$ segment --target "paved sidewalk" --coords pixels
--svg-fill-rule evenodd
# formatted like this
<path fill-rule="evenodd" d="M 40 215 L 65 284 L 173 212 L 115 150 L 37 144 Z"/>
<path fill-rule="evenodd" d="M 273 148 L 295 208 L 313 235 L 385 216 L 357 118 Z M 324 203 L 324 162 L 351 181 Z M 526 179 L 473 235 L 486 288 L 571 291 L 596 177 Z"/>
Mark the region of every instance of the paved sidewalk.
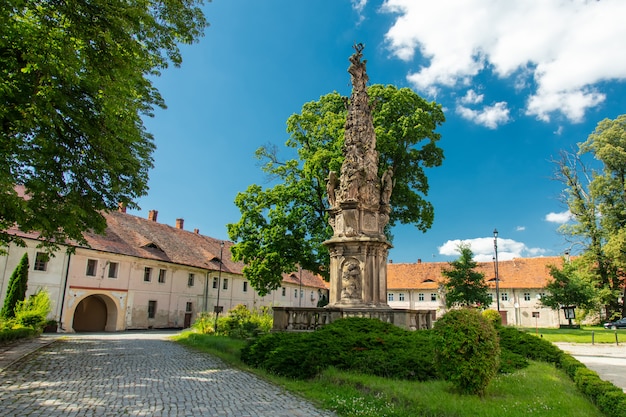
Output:
<path fill-rule="evenodd" d="M 598 373 L 601 378 L 612 383 L 621 388 L 626 392 L 626 344 L 585 344 L 563 343 L 555 343 L 560 349 L 569 354 L 584 364 L 590 369 Z"/>
<path fill-rule="evenodd" d="M 174 332 L 126 332 L 120 333 L 64 335 L 60 338 L 43 337 L 0 351 L 0 417 L 24 415 L 61 417 L 104 416 L 130 416 L 193 417 L 200 416 L 229 417 L 334 417 L 333 413 L 317 409 L 310 403 L 249 373 L 232 368 L 213 356 L 193 351 L 166 338 Z M 28 355 L 15 360 L 18 355 Z"/>

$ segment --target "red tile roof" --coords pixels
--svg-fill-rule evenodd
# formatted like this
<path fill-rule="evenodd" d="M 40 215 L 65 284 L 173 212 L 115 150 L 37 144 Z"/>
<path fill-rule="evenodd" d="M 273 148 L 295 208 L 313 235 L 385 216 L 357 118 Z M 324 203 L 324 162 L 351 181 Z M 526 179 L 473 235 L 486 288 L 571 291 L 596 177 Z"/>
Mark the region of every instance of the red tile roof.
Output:
<path fill-rule="evenodd" d="M 516 258 L 512 260 L 498 262 L 499 287 L 505 289 L 544 288 L 550 276 L 548 266 L 553 265 L 562 266 L 563 257 L 541 257 L 539 258 Z M 388 290 L 411 289 L 419 289 L 430 290 L 437 289 L 439 285 L 443 284 L 444 278 L 442 274 L 442 269 L 451 267 L 446 261 L 436 263 L 388 264 L 387 269 Z M 478 262 L 477 271 L 482 272 L 489 286 L 495 289 L 495 270 L 493 262 Z"/>
<path fill-rule="evenodd" d="M 244 263 L 233 261 L 230 250 L 234 242 L 220 240 L 144 218 L 117 211 L 103 214 L 107 223 L 107 227 L 103 235 L 85 232 L 84 236 L 91 248 L 99 251 L 161 261 L 216 271 L 220 269 L 220 243 L 224 244 L 223 250 L 221 254 L 223 260 L 222 271 L 242 275 Z M 328 284 L 319 276 L 303 269 L 302 274 L 302 285 L 317 288 L 328 288 Z M 12 227 L 6 232 L 25 238 L 38 239 L 39 235 L 35 233 L 25 233 Z M 283 275 L 283 281 L 287 283 L 299 284 L 299 272 Z"/>

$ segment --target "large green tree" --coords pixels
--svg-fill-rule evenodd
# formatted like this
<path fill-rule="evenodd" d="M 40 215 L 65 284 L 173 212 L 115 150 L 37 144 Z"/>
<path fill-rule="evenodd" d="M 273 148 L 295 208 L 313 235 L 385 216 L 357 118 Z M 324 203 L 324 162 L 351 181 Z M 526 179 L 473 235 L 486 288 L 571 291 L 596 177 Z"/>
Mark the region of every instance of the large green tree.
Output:
<path fill-rule="evenodd" d="M 165 107 L 163 100 L 151 80 L 170 64 L 179 65 L 182 61 L 178 43 L 193 43 L 202 35 L 207 23 L 200 7 L 204 0 L 147 0 L 143 1 L 89 0 L 40 1 L 36 0 L 3 0 L 0 4 L 0 140 L 0 248 L 16 238 L 5 231 L 14 225 L 27 232 L 36 231 L 52 247 L 69 239 L 84 242 L 82 232 L 88 230 L 103 231 L 106 225 L 100 211 L 114 208 L 120 203 L 132 206 L 136 198 L 147 193 L 148 170 L 152 167 L 153 138 L 145 129 L 142 117 L 151 115 L 155 107 Z"/>
<path fill-rule="evenodd" d="M 620 301 L 626 294 L 624 286 L 624 270 L 626 270 L 626 212 L 626 114 L 614 120 L 605 119 L 598 124 L 595 130 L 584 143 L 579 144 L 578 152 L 563 152 L 557 164 L 557 177 L 565 186 L 564 198 L 574 222 L 561 226 L 561 231 L 576 245 L 581 246 L 581 254 L 587 267 L 593 271 L 596 286 L 607 317 L 615 315 L 626 315 L 625 303 Z"/>
<path fill-rule="evenodd" d="M 469 245 L 461 244 L 458 249 L 460 256 L 457 260 L 449 262 L 450 267 L 442 270 L 442 274 L 446 279 L 444 285 L 446 292 L 446 305 L 448 308 L 455 307 L 468 307 L 479 306 L 482 308 L 488 308 L 492 301 L 489 295 L 489 289 L 485 281 L 483 273 L 476 271 L 478 264 L 473 259 L 473 253 Z"/>
<path fill-rule="evenodd" d="M 321 243 L 332 236 L 332 230 L 328 224 L 326 186 L 329 170 L 340 172 L 343 159 L 342 150 L 346 112 L 345 98 L 335 92 L 304 105 L 300 114 L 294 114 L 287 120 L 287 131 L 290 137 L 286 144 L 291 151 L 291 159 L 281 160 L 277 147 L 269 145 L 258 149 L 256 155 L 262 163 L 262 169 L 274 183 L 266 189 L 256 183 L 237 195 L 235 203 L 241 212 L 240 222 L 228 225 L 229 236 L 235 243 L 232 249 L 234 258 L 245 263 L 244 274 L 261 295 L 281 286 L 281 275 L 302 267 L 327 277 L 328 251 Z M 425 169 L 442 165 L 443 151 L 436 145 L 441 136 L 434 131 L 445 119 L 440 104 L 428 102 L 407 87 L 399 89 L 393 86 L 373 85 L 368 88 L 380 159 L 379 163 L 380 175 L 390 166 L 394 171 L 395 186 L 391 199 L 392 210 L 387 232 L 396 223 L 413 224 L 421 231 L 429 230 L 435 216 L 432 204 L 426 200 L 429 188 Z"/>
<path fill-rule="evenodd" d="M 9 280 L 7 291 L 2 310 L 0 312 L 0 316 L 6 318 L 11 318 L 15 317 L 15 308 L 19 301 L 24 301 L 27 288 L 28 275 L 29 269 L 29 261 L 27 253 L 25 253 L 12 274 Z"/>
<path fill-rule="evenodd" d="M 547 307 L 557 310 L 564 306 L 573 306 L 584 309 L 591 309 L 595 307 L 598 294 L 593 282 L 593 272 L 589 270 L 587 262 L 582 258 L 578 258 L 572 261 L 565 261 L 561 269 L 555 265 L 549 265 L 549 272 L 552 278 L 548 282 L 545 288 L 547 293 L 540 300 L 541 304 Z"/>

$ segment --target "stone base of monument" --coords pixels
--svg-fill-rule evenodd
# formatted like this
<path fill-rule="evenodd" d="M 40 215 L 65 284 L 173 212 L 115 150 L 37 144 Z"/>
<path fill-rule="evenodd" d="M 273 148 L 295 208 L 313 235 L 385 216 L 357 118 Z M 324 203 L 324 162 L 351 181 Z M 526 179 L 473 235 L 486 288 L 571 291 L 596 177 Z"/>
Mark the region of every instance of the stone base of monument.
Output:
<path fill-rule="evenodd" d="M 394 309 L 387 307 L 369 307 L 337 306 L 317 308 L 273 306 L 273 314 L 274 318 L 272 331 L 311 331 L 316 330 L 339 319 L 351 317 L 359 317 L 377 319 L 397 326 L 407 330 L 430 329 L 435 319 L 435 310 L 424 310 Z"/>

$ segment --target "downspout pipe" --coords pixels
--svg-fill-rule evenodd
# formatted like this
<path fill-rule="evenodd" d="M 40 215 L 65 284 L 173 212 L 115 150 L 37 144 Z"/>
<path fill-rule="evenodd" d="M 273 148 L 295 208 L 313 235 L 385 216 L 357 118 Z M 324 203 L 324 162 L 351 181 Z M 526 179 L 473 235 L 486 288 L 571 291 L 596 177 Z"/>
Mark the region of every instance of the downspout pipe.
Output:
<path fill-rule="evenodd" d="M 67 286 L 69 275 L 70 264 L 72 252 L 67 252 L 68 255 L 64 281 L 63 290 L 61 301 L 60 310 L 59 323 L 59 327 L 61 330 L 65 330 L 63 326 L 63 320 L 64 304 L 67 290 Z"/>

